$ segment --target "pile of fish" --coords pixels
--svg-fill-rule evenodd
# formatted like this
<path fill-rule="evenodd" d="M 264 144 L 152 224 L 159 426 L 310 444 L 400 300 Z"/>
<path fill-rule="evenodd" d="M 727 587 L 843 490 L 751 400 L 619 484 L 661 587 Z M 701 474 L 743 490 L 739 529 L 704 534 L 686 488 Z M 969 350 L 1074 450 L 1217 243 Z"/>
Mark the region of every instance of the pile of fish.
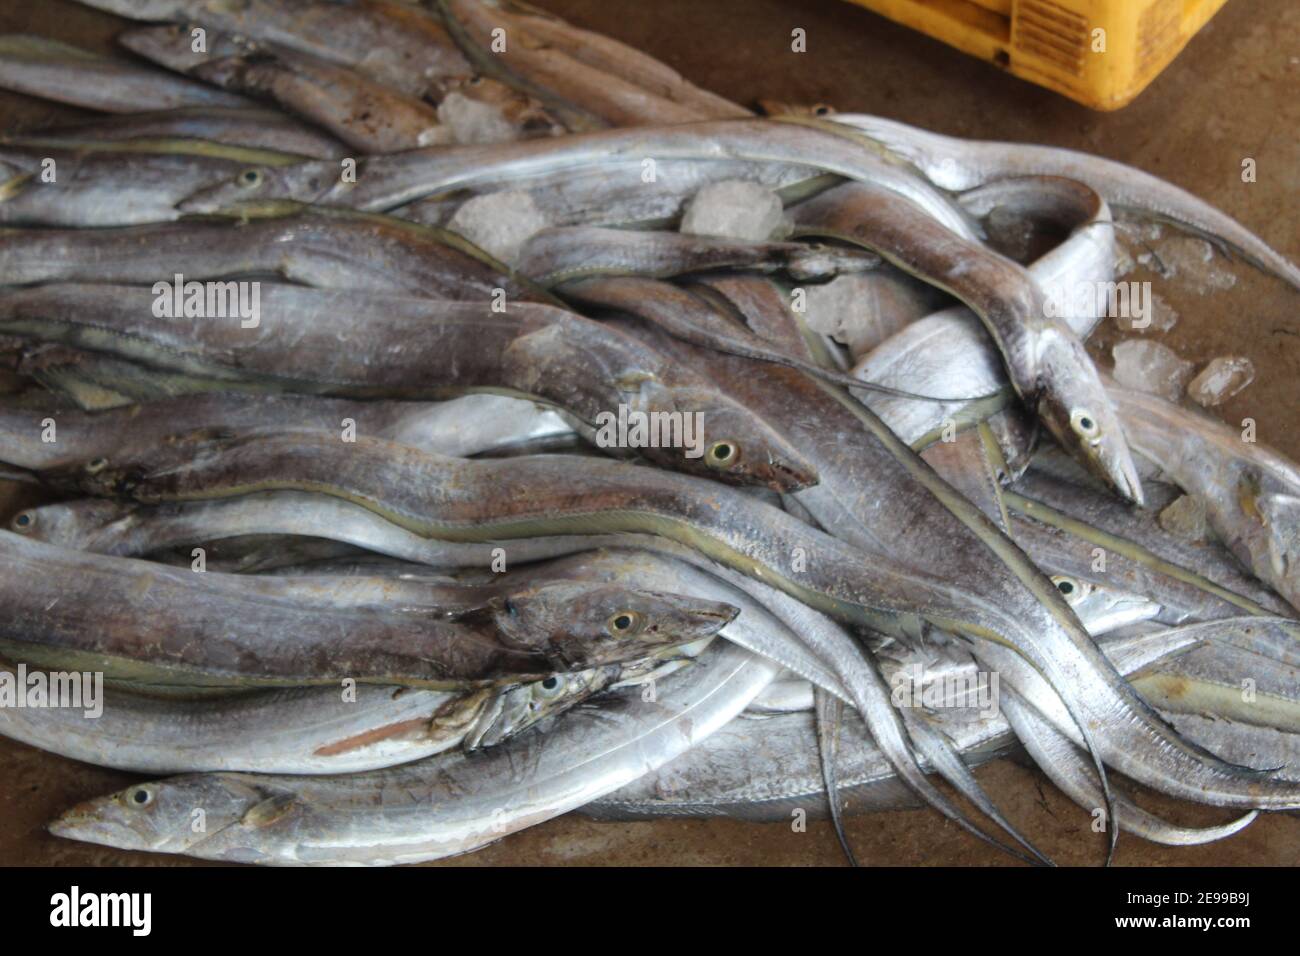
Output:
<path fill-rule="evenodd" d="M 852 812 L 925 804 L 1011 855 L 1048 863 L 983 790 L 972 768 L 1021 748 L 1114 844 L 1121 829 L 1170 845 L 1223 839 L 1263 812 L 1300 809 L 1300 468 L 1238 428 L 1099 372 L 1083 343 L 1112 306 L 1126 235 L 1155 221 L 1205 239 L 1299 289 L 1300 270 L 1236 222 L 1191 195 L 1129 166 L 1059 149 L 951 139 L 880 118 L 809 109 L 762 117 L 698 88 L 650 57 L 511 0 L 83 0 L 125 18 L 121 57 L 103 57 L 35 37 L 0 37 L 0 86 L 102 112 L 104 118 L 5 136 L 0 154 L 0 345 L 21 387 L 0 402 L 3 475 L 56 492 L 0 530 L 0 644 L 11 688 L 103 675 L 102 714 L 64 706 L 0 706 L 0 733 L 59 755 L 160 778 L 72 808 L 49 827 L 55 835 L 117 847 L 261 864 L 400 864 L 464 853 L 571 810 L 607 819 L 724 815 L 760 821 Z M 1118 775 L 1177 798 L 1225 809 L 1226 823 L 1190 829 L 1143 810 Z"/>

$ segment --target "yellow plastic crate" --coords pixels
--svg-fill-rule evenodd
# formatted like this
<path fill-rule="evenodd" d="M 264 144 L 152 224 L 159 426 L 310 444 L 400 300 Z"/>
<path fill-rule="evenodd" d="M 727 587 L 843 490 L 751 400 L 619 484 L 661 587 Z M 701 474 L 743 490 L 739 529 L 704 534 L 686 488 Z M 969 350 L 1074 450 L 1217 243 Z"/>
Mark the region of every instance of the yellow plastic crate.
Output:
<path fill-rule="evenodd" d="M 1129 103 L 1170 63 L 1192 37 L 1227 0 L 849 0 L 994 64 L 1017 76 L 1063 94 L 1096 110 L 1114 110 Z"/>

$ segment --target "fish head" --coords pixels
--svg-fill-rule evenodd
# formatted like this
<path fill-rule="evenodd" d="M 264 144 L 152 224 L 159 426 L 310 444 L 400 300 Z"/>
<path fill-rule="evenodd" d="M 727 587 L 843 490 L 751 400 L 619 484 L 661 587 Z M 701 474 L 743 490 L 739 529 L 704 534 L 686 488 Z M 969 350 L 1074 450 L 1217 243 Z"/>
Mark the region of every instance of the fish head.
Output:
<path fill-rule="evenodd" d="M 133 504 L 97 499 L 84 499 L 40 506 L 20 511 L 10 519 L 9 530 L 34 540 L 61 546 L 84 549 L 91 543 L 96 532 L 131 515 L 136 510 Z"/>
<path fill-rule="evenodd" d="M 307 161 L 284 166 L 249 166 L 238 171 L 233 177 L 198 190 L 177 204 L 177 209 L 184 214 L 210 215 L 229 214 L 243 205 L 274 200 L 291 200 L 310 202 L 323 198 L 329 191 L 340 184 L 338 165 L 330 162 Z"/>
<path fill-rule="evenodd" d="M 1037 410 L 1039 417 L 1064 449 L 1125 499 L 1140 505 L 1144 503 L 1141 481 L 1118 414 L 1081 342 L 1068 332 L 1048 330 L 1043 336 L 1039 354 L 1040 388 Z"/>
<path fill-rule="evenodd" d="M 256 816 L 257 809 L 266 805 L 268 792 L 251 785 L 238 775 L 216 773 L 183 775 L 162 781 L 135 784 L 116 793 L 84 802 L 70 809 L 49 825 L 49 832 L 60 837 L 124 849 L 168 853 L 193 853 L 200 845 Z"/>
<path fill-rule="evenodd" d="M 1069 575 L 1056 574 L 1050 579 L 1064 597 L 1086 629 L 1094 636 L 1106 633 L 1119 627 L 1151 619 L 1161 611 L 1161 606 L 1143 596 L 1100 585 Z"/>
<path fill-rule="evenodd" d="M 511 688 L 497 695 L 466 734 L 462 745 L 465 750 L 475 750 L 495 745 L 548 718 L 559 714 L 613 685 L 618 679 L 623 669 L 615 664 L 578 671 L 552 674 L 543 679 Z"/>
<path fill-rule="evenodd" d="M 659 647 L 686 643 L 715 634 L 740 612 L 732 605 L 693 596 L 633 588 L 621 584 L 578 581 L 555 581 L 517 590 L 492 600 L 494 622 L 503 640 L 518 647 L 542 653 L 560 669 L 575 670 L 639 658 Z"/>
<path fill-rule="evenodd" d="M 684 441 L 675 446 L 643 449 L 643 455 L 661 466 L 730 484 L 766 487 L 779 492 L 792 492 L 816 485 L 820 479 L 815 466 L 789 439 L 748 408 L 719 392 L 687 387 L 672 387 L 664 403 L 682 415 Z"/>

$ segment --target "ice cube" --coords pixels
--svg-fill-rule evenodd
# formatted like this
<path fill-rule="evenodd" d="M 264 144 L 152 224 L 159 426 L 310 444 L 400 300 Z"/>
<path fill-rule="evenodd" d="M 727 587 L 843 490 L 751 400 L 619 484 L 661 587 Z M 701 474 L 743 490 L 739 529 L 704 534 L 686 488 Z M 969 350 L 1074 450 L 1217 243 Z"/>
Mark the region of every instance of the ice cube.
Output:
<path fill-rule="evenodd" d="M 1119 314 L 1115 316 L 1115 323 L 1122 331 L 1144 333 L 1162 333 L 1174 328 L 1180 316 L 1163 297 L 1156 293 L 1149 292 L 1149 323 L 1142 325 L 1142 320 L 1135 316 Z"/>
<path fill-rule="evenodd" d="M 1188 388 L 1188 395 L 1202 406 L 1209 407 L 1218 405 L 1242 391 L 1254 380 L 1255 372 L 1253 364 L 1248 358 L 1239 356 L 1223 356 L 1212 359 L 1191 382 Z"/>
<path fill-rule="evenodd" d="M 438 105 L 437 112 L 440 122 L 449 129 L 455 142 L 461 144 L 487 144 L 513 141 L 518 138 L 518 132 L 499 105 L 476 100 L 456 91 L 447 94 Z"/>
<path fill-rule="evenodd" d="M 533 235 L 547 226 L 547 221 L 528 192 L 515 190 L 497 192 L 471 198 L 461 205 L 449 222 L 447 228 L 469 240 L 505 263 L 516 264 L 523 245 Z"/>
<path fill-rule="evenodd" d="M 1151 263 L 1152 267 L 1170 278 L 1177 277 L 1192 291 L 1199 294 L 1231 288 L 1236 282 L 1235 275 L 1218 265 L 1213 247 L 1203 239 L 1187 236 L 1171 236 L 1158 244 L 1155 249 L 1155 261 Z"/>
<path fill-rule="evenodd" d="M 736 180 L 727 180 L 703 186 L 691 200 L 683 216 L 680 229 L 681 233 L 757 241 L 768 240 L 780 231 L 784 221 L 783 207 L 779 196 L 772 190 L 758 184 Z"/>
<path fill-rule="evenodd" d="M 1192 363 L 1182 360 L 1171 349 L 1157 342 L 1134 339 L 1129 339 L 1115 345 L 1112 350 L 1114 361 L 1114 378 L 1123 387 L 1159 395 L 1172 402 L 1179 400 L 1193 368 Z"/>

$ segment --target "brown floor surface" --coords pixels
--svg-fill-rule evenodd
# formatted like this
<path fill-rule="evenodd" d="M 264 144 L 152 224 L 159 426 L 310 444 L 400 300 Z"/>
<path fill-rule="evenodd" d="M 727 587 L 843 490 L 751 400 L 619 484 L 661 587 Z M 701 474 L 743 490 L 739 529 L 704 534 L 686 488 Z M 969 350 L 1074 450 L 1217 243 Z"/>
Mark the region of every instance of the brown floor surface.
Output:
<path fill-rule="evenodd" d="M 1137 102 L 1116 114 L 1096 114 L 840 0 L 656 0 L 535 0 L 578 25 L 621 39 L 662 59 L 700 85 L 750 105 L 762 97 L 793 104 L 829 103 L 839 110 L 876 113 L 955 135 L 1045 143 L 1082 149 L 1142 167 L 1207 198 L 1248 225 L 1294 261 L 1300 261 L 1300 234 L 1293 209 L 1300 178 L 1300 7 L 1291 0 L 1232 0 Z M 803 834 L 784 824 L 747 824 L 722 820 L 601 825 L 571 816 L 536 827 L 450 865 L 550 864 L 835 865 L 842 859 L 828 825 L 813 822 Z M 1257 365 L 1259 381 L 1219 410 L 1227 422 L 1255 417 L 1261 439 L 1300 460 L 1297 383 L 1300 378 L 1300 330 L 1295 293 L 1240 268 L 1234 289 L 1205 295 L 1174 284 L 1156 285 L 1182 318 L 1161 340 L 1197 364 L 1222 353 L 1246 355 Z M 43 822 L 72 803 L 128 784 L 130 776 L 80 765 L 0 739 L 0 864 L 67 863 L 120 865 L 192 862 L 175 858 L 122 853 L 55 840 L 44 832 Z M 980 771 L 980 779 L 1021 831 L 1061 864 L 1095 864 L 1105 856 L 1101 839 L 1089 830 L 1090 818 L 1067 800 L 1036 770 L 1003 760 Z M 928 812 L 912 811 L 857 817 L 848 826 L 861 860 L 878 865 L 1001 865 L 1013 862 Z M 1235 837 L 1206 847 L 1166 848 L 1126 835 L 1121 841 L 1117 863 L 1131 865 L 1294 865 L 1300 858 L 1300 817 L 1273 814 Z M 108 52 L 118 20 L 63 0 L 43 0 L 0 8 L 0 32 L 32 32 Z M 0 130 L 81 114 L 0 91 Z M 1150 795 L 1145 805 L 1183 823 L 1208 823 L 1225 816 Z M 25 505 L 20 490 L 0 484 L 0 518 Z M 1246 156 L 1258 160 L 1258 182 L 1243 185 L 1239 171 Z M 797 26 L 807 31 L 808 53 L 790 52 L 790 31 Z M 1107 331 L 1097 337 L 1098 348 L 1120 337 Z"/>

